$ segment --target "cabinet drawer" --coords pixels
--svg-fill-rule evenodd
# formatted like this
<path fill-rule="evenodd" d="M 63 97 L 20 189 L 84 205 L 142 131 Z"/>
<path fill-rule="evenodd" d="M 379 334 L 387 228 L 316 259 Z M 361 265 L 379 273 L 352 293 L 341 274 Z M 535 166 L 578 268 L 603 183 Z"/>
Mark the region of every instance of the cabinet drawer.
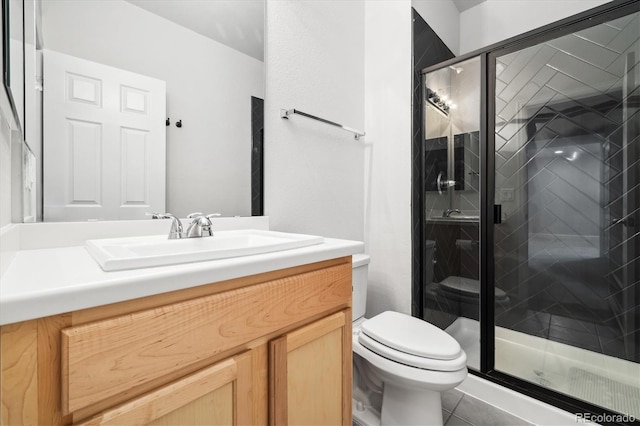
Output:
<path fill-rule="evenodd" d="M 69 328 L 62 330 L 62 411 L 67 414 L 136 388 L 195 363 L 225 352 L 313 316 L 351 304 L 351 264 L 340 265 L 251 286 Z"/>

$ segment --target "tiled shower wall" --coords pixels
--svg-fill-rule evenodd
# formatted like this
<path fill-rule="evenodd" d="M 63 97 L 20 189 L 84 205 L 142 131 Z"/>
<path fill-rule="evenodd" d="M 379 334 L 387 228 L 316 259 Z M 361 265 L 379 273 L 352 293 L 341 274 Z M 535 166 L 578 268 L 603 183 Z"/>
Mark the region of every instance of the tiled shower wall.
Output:
<path fill-rule="evenodd" d="M 413 20 L 413 58 L 412 151 L 412 233 L 413 237 L 412 252 L 412 314 L 416 316 L 422 316 L 424 260 L 423 243 L 425 236 L 424 197 L 421 182 L 423 139 L 422 129 L 423 113 L 422 109 L 423 97 L 422 77 L 421 70 L 428 67 L 449 59 L 455 56 L 452 52 L 418 13 L 412 8 Z"/>
<path fill-rule="evenodd" d="M 499 57 L 496 64 L 496 203 L 502 205 L 503 222 L 495 227 L 496 286 L 506 291 L 512 300 L 510 308 L 496 316 L 497 325 L 634 361 L 640 361 L 638 334 L 640 330 L 640 238 L 636 222 L 639 214 L 638 197 L 640 178 L 638 115 L 640 42 L 638 38 L 639 16 L 635 14 L 599 26 Z"/>

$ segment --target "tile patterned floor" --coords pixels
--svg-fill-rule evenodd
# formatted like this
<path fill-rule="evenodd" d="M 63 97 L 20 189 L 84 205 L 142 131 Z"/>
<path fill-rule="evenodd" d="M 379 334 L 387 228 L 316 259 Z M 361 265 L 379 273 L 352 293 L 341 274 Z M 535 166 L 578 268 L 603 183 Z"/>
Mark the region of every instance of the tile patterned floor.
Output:
<path fill-rule="evenodd" d="M 599 353 L 623 359 L 627 359 L 623 337 L 618 328 L 612 325 L 604 324 L 598 324 L 588 321 L 569 318 L 564 316 L 535 311 L 518 312 L 520 320 L 510 324 L 504 317 L 497 324 L 517 331 Z M 514 317 L 517 312 L 512 312 Z"/>

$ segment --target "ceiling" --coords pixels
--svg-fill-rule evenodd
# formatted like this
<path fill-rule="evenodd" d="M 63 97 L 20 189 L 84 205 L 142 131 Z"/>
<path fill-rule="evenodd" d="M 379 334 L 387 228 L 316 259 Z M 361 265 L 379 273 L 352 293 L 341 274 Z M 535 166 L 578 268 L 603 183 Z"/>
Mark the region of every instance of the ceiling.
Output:
<path fill-rule="evenodd" d="M 127 0 L 128 2 L 209 38 L 219 42 L 259 60 L 264 62 L 264 0 Z"/>
<path fill-rule="evenodd" d="M 264 62 L 264 0 L 125 0 L 130 3 L 211 39 L 219 42 L 259 60 Z M 458 10 L 462 12 L 487 0 L 452 0 Z"/>
<path fill-rule="evenodd" d="M 485 0 L 452 0 L 459 12 L 462 12 L 484 2 Z"/>

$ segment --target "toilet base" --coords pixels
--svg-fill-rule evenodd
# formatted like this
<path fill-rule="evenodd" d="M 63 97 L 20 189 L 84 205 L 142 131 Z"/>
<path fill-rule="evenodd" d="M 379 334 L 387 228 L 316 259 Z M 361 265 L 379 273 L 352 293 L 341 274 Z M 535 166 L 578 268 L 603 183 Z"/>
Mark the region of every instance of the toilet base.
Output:
<path fill-rule="evenodd" d="M 384 389 L 380 423 L 382 426 L 391 425 L 428 425 L 443 426 L 441 398 L 441 393 L 436 391 L 426 390 L 409 389 L 395 386 L 389 383 L 385 383 Z"/>
<path fill-rule="evenodd" d="M 380 416 L 378 412 L 372 408 L 367 406 L 362 406 L 357 399 L 353 398 L 352 403 L 353 410 L 352 411 L 352 426 L 380 426 Z"/>

